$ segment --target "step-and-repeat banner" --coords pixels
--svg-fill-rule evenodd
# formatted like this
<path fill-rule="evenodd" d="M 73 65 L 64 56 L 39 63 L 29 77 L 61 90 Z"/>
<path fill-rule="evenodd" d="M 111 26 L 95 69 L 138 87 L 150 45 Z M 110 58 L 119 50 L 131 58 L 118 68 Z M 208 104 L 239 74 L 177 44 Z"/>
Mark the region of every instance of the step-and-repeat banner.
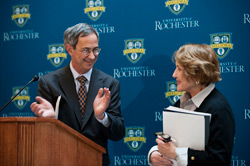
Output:
<path fill-rule="evenodd" d="M 212 0 L 208 1 L 194 0 L 122 0 L 73 0 L 69 1 L 53 0 L 34 1 L 26 0 L 0 1 L 1 24 L 0 29 L 1 42 L 0 71 L 0 103 L 1 107 L 20 91 L 20 89 L 36 75 L 42 76 L 66 65 L 70 62 L 70 57 L 65 50 L 63 39 L 63 32 L 69 27 L 81 22 L 90 23 L 100 34 L 100 45 L 102 51 L 96 64 L 97 68 L 111 75 L 120 81 L 121 87 L 122 112 L 125 120 L 126 134 L 124 138 L 117 142 L 109 141 L 109 151 L 112 165 L 120 166 L 125 165 L 147 165 L 147 154 L 149 150 L 155 143 L 154 131 L 162 131 L 162 109 L 173 104 L 181 94 L 176 91 L 176 82 L 172 76 L 175 66 L 171 59 L 174 52 L 182 45 L 188 43 L 204 43 L 210 45 L 216 52 L 219 59 L 222 76 L 222 81 L 216 84 L 217 88 L 225 95 L 231 104 L 236 120 L 236 131 L 231 166 L 243 166 L 250 165 L 249 151 L 250 143 L 250 55 L 249 51 L 250 45 L 250 0 L 235 1 L 231 0 Z M 14 116 L 27 117 L 34 116 L 29 107 L 34 100 L 37 93 L 38 81 L 27 86 L 0 114 L 1 118 Z"/>

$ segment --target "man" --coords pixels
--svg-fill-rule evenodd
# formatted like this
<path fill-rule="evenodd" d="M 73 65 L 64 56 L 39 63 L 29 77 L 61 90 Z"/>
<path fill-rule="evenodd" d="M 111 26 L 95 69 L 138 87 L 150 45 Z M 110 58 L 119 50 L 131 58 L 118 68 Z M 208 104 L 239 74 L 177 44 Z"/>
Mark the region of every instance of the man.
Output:
<path fill-rule="evenodd" d="M 125 133 L 124 122 L 120 109 L 120 85 L 118 81 L 112 77 L 93 67 L 101 50 L 99 47 L 99 36 L 96 30 L 89 25 L 84 23 L 81 23 L 67 29 L 64 33 L 64 44 L 67 51 L 71 58 L 70 64 L 65 67 L 50 73 L 40 78 L 38 89 L 38 95 L 36 98 L 37 103 L 35 102 L 31 104 L 31 109 L 37 116 L 54 118 L 55 116 L 54 110 L 58 96 L 61 96 L 58 119 L 103 147 L 107 150 L 107 143 L 108 139 L 115 141 L 123 138 Z M 108 165 L 110 161 L 109 160 L 108 153 L 103 155 L 103 165 Z M 85 76 L 86 83 L 80 83 L 79 77 Z"/>

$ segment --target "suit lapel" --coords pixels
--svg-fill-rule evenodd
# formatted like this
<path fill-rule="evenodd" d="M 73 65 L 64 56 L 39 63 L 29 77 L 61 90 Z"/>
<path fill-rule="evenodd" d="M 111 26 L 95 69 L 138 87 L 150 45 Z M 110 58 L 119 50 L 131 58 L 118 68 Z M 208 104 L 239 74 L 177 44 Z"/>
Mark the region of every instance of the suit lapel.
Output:
<path fill-rule="evenodd" d="M 76 91 L 76 88 L 72 73 L 71 72 L 69 65 L 65 67 L 63 71 L 62 76 L 59 80 L 59 82 L 67 98 L 70 102 L 68 103 L 72 106 L 68 107 L 73 109 L 72 110 L 68 110 L 66 111 L 71 111 L 73 110 L 73 112 L 76 116 L 79 124 L 81 124 L 81 120 L 80 107 Z"/>
<path fill-rule="evenodd" d="M 87 96 L 86 107 L 84 114 L 83 122 L 81 128 L 82 129 L 83 129 L 90 117 L 93 112 L 93 103 L 98 91 L 102 86 L 103 88 L 102 78 L 101 76 L 95 68 L 94 67 L 91 76 L 91 78 L 88 92 Z"/>

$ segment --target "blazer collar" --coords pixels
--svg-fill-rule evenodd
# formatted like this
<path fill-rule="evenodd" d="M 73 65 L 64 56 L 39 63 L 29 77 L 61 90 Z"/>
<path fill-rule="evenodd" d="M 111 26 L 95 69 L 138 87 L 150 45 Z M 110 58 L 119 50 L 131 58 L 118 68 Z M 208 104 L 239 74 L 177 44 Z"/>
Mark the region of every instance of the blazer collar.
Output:
<path fill-rule="evenodd" d="M 69 101 L 70 105 L 70 108 L 72 108 L 72 110 L 67 110 L 69 111 L 73 111 L 77 118 L 78 123 L 81 124 L 80 103 L 79 105 L 78 97 L 76 91 L 74 79 L 69 66 L 68 64 L 67 66 L 63 68 L 62 75 L 60 79 L 59 80 L 59 84 L 61 85 L 62 89 L 64 92 L 66 96 Z"/>
<path fill-rule="evenodd" d="M 81 130 L 84 128 L 91 116 L 94 112 L 93 107 L 93 103 L 99 89 L 102 88 L 103 88 L 103 79 L 102 74 L 100 74 L 99 70 L 98 70 L 94 68 L 93 69 L 91 76 L 89 87 L 88 94 L 87 93 L 86 107 L 83 118 L 83 122 L 81 122 L 80 105 L 78 99 L 78 97 L 76 92 L 74 79 L 71 71 L 69 65 L 68 65 L 63 69 L 62 73 L 62 76 L 59 82 L 62 87 L 62 88 L 70 103 L 70 108 L 72 108 L 73 109 L 68 111 L 72 111 L 73 110 L 75 115 L 76 115 L 78 123 L 81 124 Z"/>
<path fill-rule="evenodd" d="M 101 74 L 99 73 L 97 69 L 93 68 L 93 69 L 90 81 L 89 88 L 87 96 L 86 104 L 86 108 L 84 114 L 83 122 L 81 128 L 82 129 L 83 129 L 90 117 L 94 112 L 93 107 L 93 103 L 97 94 L 98 90 L 103 87 L 103 83 Z"/>

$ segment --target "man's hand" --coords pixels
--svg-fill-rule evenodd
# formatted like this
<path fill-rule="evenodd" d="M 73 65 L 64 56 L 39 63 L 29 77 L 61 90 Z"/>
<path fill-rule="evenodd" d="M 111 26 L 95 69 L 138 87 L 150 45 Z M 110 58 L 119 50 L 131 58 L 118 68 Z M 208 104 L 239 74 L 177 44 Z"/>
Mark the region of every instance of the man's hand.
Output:
<path fill-rule="evenodd" d="M 107 88 L 100 88 L 97 94 L 93 104 L 94 111 L 96 118 L 100 119 L 98 120 L 103 120 L 104 116 L 104 113 L 108 106 L 109 106 L 110 100 L 110 94 L 111 96 L 109 89 Z"/>
<path fill-rule="evenodd" d="M 55 118 L 55 113 L 53 107 L 50 102 L 49 102 L 43 98 L 39 96 L 37 96 L 36 99 L 37 102 L 33 102 L 30 106 L 31 110 L 35 113 L 34 114 L 40 117 Z"/>

